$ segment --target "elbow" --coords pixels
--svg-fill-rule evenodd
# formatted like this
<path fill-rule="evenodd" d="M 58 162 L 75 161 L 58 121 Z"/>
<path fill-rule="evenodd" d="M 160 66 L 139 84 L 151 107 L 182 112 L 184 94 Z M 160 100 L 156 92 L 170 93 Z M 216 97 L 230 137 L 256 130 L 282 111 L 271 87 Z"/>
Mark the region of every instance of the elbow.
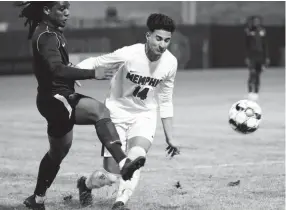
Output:
<path fill-rule="evenodd" d="M 58 64 L 50 64 L 49 66 L 49 70 L 50 68 L 53 77 L 64 77 L 63 71 L 64 65 L 60 63 L 56 63 Z"/>
<path fill-rule="evenodd" d="M 86 59 L 77 64 L 76 67 L 82 69 L 93 69 L 98 66 L 98 58 L 96 57 L 90 57 Z"/>
<path fill-rule="evenodd" d="M 163 118 L 169 118 L 173 117 L 174 112 L 173 109 L 173 104 L 171 103 L 162 103 L 164 104 L 160 104 L 160 117 Z"/>

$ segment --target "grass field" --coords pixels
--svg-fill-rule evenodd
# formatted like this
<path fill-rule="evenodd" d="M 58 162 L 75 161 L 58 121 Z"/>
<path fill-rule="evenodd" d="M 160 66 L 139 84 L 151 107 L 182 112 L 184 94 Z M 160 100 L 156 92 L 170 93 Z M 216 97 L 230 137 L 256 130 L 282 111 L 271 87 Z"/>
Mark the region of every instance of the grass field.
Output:
<path fill-rule="evenodd" d="M 181 146 L 181 155 L 171 160 L 165 157 L 165 142 L 161 123 L 159 122 L 154 144 L 149 154 L 145 168 L 142 173 L 141 180 L 137 190 L 127 206 L 134 210 L 238 210 L 285 210 L 285 124 L 284 120 L 285 112 L 285 73 L 284 69 L 270 69 L 262 74 L 260 102 L 263 113 L 261 127 L 257 132 L 247 135 L 242 135 L 233 131 L 228 124 L 228 111 L 232 103 L 244 98 L 246 94 L 247 70 L 229 69 L 231 70 L 215 70 L 178 72 L 174 97 L 175 112 L 174 125 L 174 136 Z M 48 148 L 45 122 L 36 109 L 35 101 L 36 91 L 36 80 L 31 76 L 2 76 L 0 82 L 0 210 L 25 209 L 22 204 L 23 200 L 33 192 L 35 184 L 39 162 Z M 46 205 L 48 210 L 64 210 L 81 209 L 78 199 L 76 187 L 76 180 L 80 176 L 101 167 L 100 149 L 101 145 L 92 126 L 75 126 L 74 145 L 63 163 L 58 176 L 47 194 L 48 198 Z M 103 188 L 93 192 L 95 198 L 93 206 L 83 209 L 90 210 L 109 210 L 114 199 L 117 186 Z M 89 95 L 98 99 L 103 100 L 108 90 L 108 83 L 104 81 L 85 81 L 82 88 L 77 91 Z M 228 182 L 240 180 L 240 185 L 232 187 L 228 186 Z M 62 199 L 68 195 L 73 195 L 72 199 L 66 202 Z M 176 188 L 175 185 L 178 180 L 183 188 Z"/>

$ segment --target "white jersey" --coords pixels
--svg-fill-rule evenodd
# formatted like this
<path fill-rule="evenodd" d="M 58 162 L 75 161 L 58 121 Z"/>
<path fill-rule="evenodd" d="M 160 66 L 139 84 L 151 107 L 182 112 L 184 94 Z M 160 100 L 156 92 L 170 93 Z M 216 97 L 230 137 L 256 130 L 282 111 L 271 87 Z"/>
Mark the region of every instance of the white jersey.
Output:
<path fill-rule="evenodd" d="M 97 57 L 89 58 L 76 65 L 80 68 L 85 68 L 96 69 L 100 68 L 113 69 L 117 69 L 117 70 L 111 81 L 110 90 L 105 102 L 110 111 L 112 119 L 115 123 L 131 120 L 135 117 L 141 115 L 148 117 L 156 117 L 158 103 L 159 101 L 160 116 L 164 118 L 173 116 L 173 105 L 172 100 L 174 81 L 177 69 L 177 59 L 167 50 L 164 52 L 159 60 L 151 63 L 145 52 L 145 44 L 136 44 L 121 48 L 112 53 Z"/>

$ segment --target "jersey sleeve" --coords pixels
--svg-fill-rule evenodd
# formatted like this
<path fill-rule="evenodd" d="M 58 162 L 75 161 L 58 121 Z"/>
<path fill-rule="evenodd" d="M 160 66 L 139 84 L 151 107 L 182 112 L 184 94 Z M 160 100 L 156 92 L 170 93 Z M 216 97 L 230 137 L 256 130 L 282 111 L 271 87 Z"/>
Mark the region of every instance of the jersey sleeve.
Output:
<path fill-rule="evenodd" d="M 112 69 L 116 68 L 122 64 L 127 60 L 129 52 L 128 47 L 123 47 L 111 53 L 96 57 L 91 57 L 84 60 L 78 64 L 77 63 L 77 67 L 85 69 L 94 69 L 101 68 L 108 69 Z"/>
<path fill-rule="evenodd" d="M 166 78 L 166 79 L 163 80 L 159 87 L 158 98 L 159 105 L 160 117 L 163 118 L 173 117 L 173 99 L 172 101 L 173 95 L 174 83 L 177 70 L 177 59 L 175 63 L 172 68 L 172 69 Z"/>
<path fill-rule="evenodd" d="M 94 70 L 82 69 L 72 67 L 64 65 L 62 59 L 59 49 L 59 41 L 56 34 L 54 33 L 42 33 L 37 39 L 36 46 L 39 53 L 43 58 L 44 62 L 46 63 L 49 68 L 50 71 L 54 77 L 58 77 L 76 80 L 87 79 L 91 79 L 95 77 L 95 72 Z"/>

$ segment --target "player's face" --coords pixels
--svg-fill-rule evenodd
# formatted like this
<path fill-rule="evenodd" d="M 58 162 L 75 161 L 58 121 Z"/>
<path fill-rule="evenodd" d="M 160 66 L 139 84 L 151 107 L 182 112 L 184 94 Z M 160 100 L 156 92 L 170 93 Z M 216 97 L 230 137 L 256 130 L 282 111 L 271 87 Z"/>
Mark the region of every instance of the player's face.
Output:
<path fill-rule="evenodd" d="M 69 7 L 70 9 L 70 3 L 67 1 L 58 1 L 52 7 L 48 9 L 46 7 L 46 9 L 45 13 L 47 14 L 49 21 L 57 27 L 65 27 L 66 25 L 66 23 L 69 18 L 70 12 Z"/>
<path fill-rule="evenodd" d="M 253 25 L 254 27 L 258 27 L 260 24 L 260 19 L 258 18 L 254 18 L 253 21 Z"/>
<path fill-rule="evenodd" d="M 147 45 L 150 51 L 154 54 L 158 56 L 162 55 L 168 47 L 171 41 L 172 33 L 164 30 L 156 30 L 153 32 L 149 32 L 147 35 Z"/>

